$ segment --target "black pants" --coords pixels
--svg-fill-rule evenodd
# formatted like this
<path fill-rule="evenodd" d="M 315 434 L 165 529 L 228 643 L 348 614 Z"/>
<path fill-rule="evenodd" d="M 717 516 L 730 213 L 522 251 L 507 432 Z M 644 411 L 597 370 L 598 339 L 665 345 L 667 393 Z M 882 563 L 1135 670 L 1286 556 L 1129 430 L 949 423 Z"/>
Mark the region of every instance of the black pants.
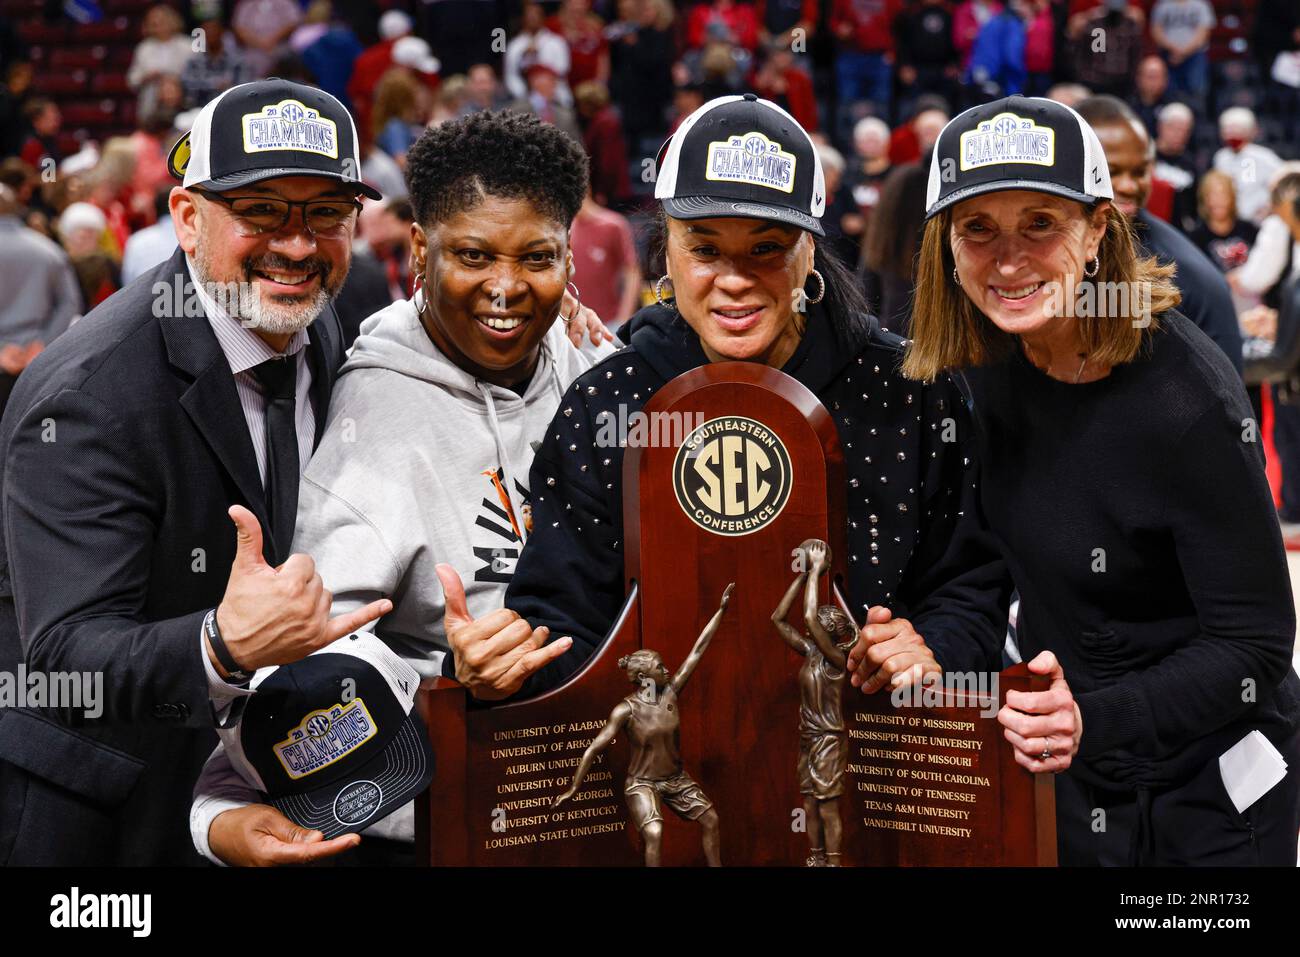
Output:
<path fill-rule="evenodd" d="M 1223 785 L 1217 758 L 1209 761 L 1201 771 L 1181 786 L 1150 794 L 1151 852 L 1142 863 L 1161 866 L 1297 866 L 1297 834 L 1300 827 L 1300 734 L 1295 735 L 1286 747 L 1278 747 L 1289 766 L 1287 776 L 1244 812 L 1237 812 Z M 1138 801 L 1132 793 L 1109 793 L 1089 787 L 1068 771 L 1056 777 L 1056 805 L 1059 865 L 1064 866 L 1128 866 L 1142 821 Z"/>
<path fill-rule="evenodd" d="M 1278 390 L 1274 386 L 1273 397 L 1274 420 L 1273 437 L 1282 468 L 1282 502 L 1280 513 L 1283 519 L 1289 522 L 1300 522 L 1300 395 L 1292 395 L 1289 402 L 1283 402 L 1278 397 Z"/>

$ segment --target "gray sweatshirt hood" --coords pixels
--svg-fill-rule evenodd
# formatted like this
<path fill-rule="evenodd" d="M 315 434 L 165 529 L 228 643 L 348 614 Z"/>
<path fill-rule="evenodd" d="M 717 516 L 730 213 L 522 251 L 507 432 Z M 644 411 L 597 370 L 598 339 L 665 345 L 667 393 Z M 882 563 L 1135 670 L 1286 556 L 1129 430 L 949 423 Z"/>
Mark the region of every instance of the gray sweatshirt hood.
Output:
<path fill-rule="evenodd" d="M 455 365 L 428 339 L 411 300 L 401 300 L 367 318 L 336 383 L 322 441 L 303 474 L 294 549 L 312 555 L 326 586 L 334 593 L 334 615 L 386 595 L 395 608 L 376 625 L 376 632 L 423 674 L 436 674 L 447 646 L 443 632 L 444 595 L 434 565 L 445 562 L 455 568 L 464 584 L 469 612 L 476 617 L 500 607 L 531 522 L 528 481 L 534 453 L 573 379 L 615 350 L 611 345 L 580 350 L 567 341 L 563 324 L 557 321 L 543 339 L 537 369 L 523 395 L 478 379 Z"/>

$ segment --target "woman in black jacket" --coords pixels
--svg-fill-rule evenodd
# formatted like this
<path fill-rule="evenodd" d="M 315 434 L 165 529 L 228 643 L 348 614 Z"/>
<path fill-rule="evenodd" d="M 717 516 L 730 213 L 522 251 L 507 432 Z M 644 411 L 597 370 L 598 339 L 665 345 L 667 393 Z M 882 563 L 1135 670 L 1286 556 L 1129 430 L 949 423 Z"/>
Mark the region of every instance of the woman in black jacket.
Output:
<path fill-rule="evenodd" d="M 1011 692 L 999 718 L 1022 766 L 1056 777 L 1059 860 L 1067 864 L 1295 864 L 1300 815 L 1300 684 L 1291 665 L 1296 623 L 1287 566 L 1264 472 L 1261 439 L 1240 379 L 1224 354 L 1180 312 L 1171 268 L 1138 256 L 1130 226 L 1115 208 L 1105 154 L 1092 128 L 1074 111 L 1045 99 L 1012 97 L 963 112 L 943 130 L 934 153 L 906 373 L 924 382 L 963 366 L 972 385 L 981 461 L 981 505 L 1022 596 L 1016 638 L 1032 669 L 1050 669 L 1053 687 L 1040 695 Z M 1291 766 L 1253 790 L 1233 767 L 1236 756 L 1259 768 Z"/>
<path fill-rule="evenodd" d="M 634 316 L 629 347 L 591 370 L 572 385 L 536 455 L 531 474 L 533 530 L 507 593 L 506 606 L 534 626 L 574 640 L 570 651 L 525 681 L 512 662 L 532 649 L 529 641 L 514 647 L 523 625 L 502 640 L 473 623 L 448 627 L 449 655 L 443 668 L 483 698 L 553 687 L 580 667 L 604 639 L 624 600 L 621 448 L 599 438 L 608 416 L 628 420 L 667 382 L 690 369 L 725 359 L 761 362 L 790 374 L 817 395 L 831 413 L 845 450 L 848 491 L 848 601 L 869 626 L 872 668 L 861 678 L 867 691 L 943 670 L 997 671 L 1006 622 L 1006 576 L 978 518 L 966 409 L 959 391 L 947 377 L 925 388 L 898 375 L 903 342 L 868 318 L 851 274 L 822 251 L 818 219 L 825 196 L 817 155 L 808 135 L 776 105 L 748 95 L 713 100 L 687 119 L 661 155 L 656 195 L 663 200 L 667 272 L 657 285 L 660 302 Z M 766 157 L 766 162 L 745 164 L 745 156 Z"/>

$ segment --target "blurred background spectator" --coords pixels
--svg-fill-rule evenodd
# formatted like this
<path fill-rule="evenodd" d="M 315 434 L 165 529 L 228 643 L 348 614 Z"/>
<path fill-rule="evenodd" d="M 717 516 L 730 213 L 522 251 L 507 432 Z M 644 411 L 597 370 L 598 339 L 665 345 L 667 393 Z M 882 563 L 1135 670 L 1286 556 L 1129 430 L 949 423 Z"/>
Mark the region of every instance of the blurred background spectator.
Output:
<path fill-rule="evenodd" d="M 713 40 L 724 40 L 752 53 L 757 49 L 759 34 L 758 18 L 752 3 L 730 0 L 704 0 L 691 8 L 686 27 L 686 45 L 688 49 L 700 49 Z"/>
<path fill-rule="evenodd" d="M 561 77 L 549 64 L 537 60 L 527 67 L 525 74 L 527 84 L 525 94 L 510 105 L 512 109 L 534 113 L 546 122 L 553 124 L 579 142 L 583 140 L 574 111 L 561 100 Z"/>
<path fill-rule="evenodd" d="M 1129 4 L 1128 0 L 1107 0 L 1070 18 L 1066 33 L 1073 56 L 1075 77 L 1095 92 L 1125 96 L 1133 85 L 1143 47 L 1145 16 L 1141 8 Z M 1149 71 L 1144 89 L 1142 75 L 1137 76 L 1137 94 L 1145 100 L 1152 95 L 1154 77 Z M 1160 84 L 1160 96 L 1167 81 L 1167 72 L 1160 58 L 1154 58 L 1164 79 Z M 1138 111 L 1145 121 L 1149 118 Z M 1105 56 L 1098 56 L 1099 49 Z"/>
<path fill-rule="evenodd" d="M 1209 65 L 1208 50 L 1210 33 L 1217 21 L 1209 0 L 1158 0 L 1151 12 L 1151 33 L 1153 41 L 1169 65 L 1171 88 L 1176 92 L 1186 94 L 1199 104 L 1204 100 L 1209 81 Z"/>
<path fill-rule="evenodd" d="M 1254 225 L 1239 218 L 1237 212 L 1235 187 L 1230 176 L 1217 170 L 1208 172 L 1201 180 L 1197 192 L 1199 220 L 1188 236 L 1225 275 L 1245 264 L 1258 231 Z M 1259 303 L 1258 297 L 1234 290 L 1233 297 L 1238 316 Z"/>
<path fill-rule="evenodd" d="M 945 0 L 917 0 L 900 13 L 894 23 L 900 113 L 907 113 L 917 97 L 925 93 L 939 94 L 952 101 L 959 72 L 954 34 L 953 14 Z"/>
<path fill-rule="evenodd" d="M 13 189 L 0 183 L 0 286 L 5 292 L 0 298 L 0 414 L 4 408 L 19 374 L 36 356 L 83 312 L 84 305 L 77 279 L 66 252 L 49 239 L 25 225 L 18 216 L 20 210 Z"/>
<path fill-rule="evenodd" d="M 954 46 L 960 57 L 960 68 L 963 73 L 968 71 L 976 39 L 986 23 L 1002 11 L 1003 5 L 997 0 L 965 0 L 957 4 L 953 18 L 953 38 Z"/>
<path fill-rule="evenodd" d="M 199 26 L 204 40 L 203 49 L 185 61 L 181 77 L 186 107 L 192 109 L 200 108 L 219 93 L 233 86 L 253 80 L 256 76 L 248 59 L 239 48 L 237 42 L 219 19 L 208 19 Z"/>
<path fill-rule="evenodd" d="M 1235 107 L 1224 111 L 1219 120 L 1219 133 L 1223 145 L 1214 155 L 1213 168 L 1227 173 L 1232 179 L 1236 189 L 1238 208 L 1245 219 L 1258 225 L 1269 211 L 1269 181 L 1282 162 L 1274 150 L 1255 142 L 1259 131 L 1255 113 L 1244 107 Z"/>
<path fill-rule="evenodd" d="M 169 209 L 169 197 L 173 186 L 164 186 L 156 190 L 154 198 L 155 223 L 138 231 L 129 237 L 123 252 L 120 274 L 122 284 L 126 285 L 136 278 L 169 258 L 176 249 L 178 242 Z"/>
<path fill-rule="evenodd" d="M 630 225 L 626 218 L 598 203 L 589 190 L 571 229 L 571 243 L 575 266 L 574 282 L 581 294 L 582 303 L 595 311 L 614 330 L 628 319 L 639 306 L 642 281 L 640 264 Z"/>
<path fill-rule="evenodd" d="M 380 40 L 362 51 L 354 61 L 352 72 L 347 85 L 348 98 L 359 130 L 370 127 L 370 106 L 375 90 L 383 76 L 393 65 L 393 47 L 399 38 L 412 34 L 413 24 L 411 17 L 399 10 L 389 10 L 379 18 L 377 30 Z"/>
<path fill-rule="evenodd" d="M 1186 231 L 1191 231 L 1197 215 L 1197 184 L 1198 168 L 1190 147 L 1195 120 L 1192 110 L 1183 103 L 1169 103 L 1161 109 L 1155 124 L 1156 138 L 1156 159 L 1154 174 L 1156 178 L 1169 184 L 1173 192 L 1172 223 Z"/>
<path fill-rule="evenodd" d="M 98 206 L 85 202 L 76 202 L 68 206 L 59 217 L 57 225 L 58 236 L 72 263 L 87 312 L 120 288 L 120 277 L 115 261 L 104 249 L 112 242 L 108 234 L 107 218 Z"/>
<path fill-rule="evenodd" d="M 516 100 L 525 99 L 530 92 L 526 76 L 528 69 L 536 65 L 546 66 L 555 77 L 554 88 L 559 101 L 564 104 L 572 103 L 566 80 L 570 67 L 569 47 L 564 38 L 546 28 L 544 11 L 541 5 L 530 1 L 523 4 L 519 33 L 505 47 L 503 78 L 507 89 Z"/>
<path fill-rule="evenodd" d="M 667 133 L 667 117 L 674 95 L 671 69 L 675 54 L 673 30 L 675 12 L 669 0 L 619 0 L 619 20 L 608 29 L 611 60 L 611 93 L 622 113 L 624 129 L 633 156 L 653 156 Z"/>
<path fill-rule="evenodd" d="M 864 276 L 868 300 L 883 327 L 904 336 L 909 336 L 912 291 L 915 281 L 915 265 L 922 232 L 928 174 L 928 168 L 921 163 L 909 163 L 892 170 L 882 182 L 875 213 L 866 227 L 860 270 Z"/>
<path fill-rule="evenodd" d="M 603 207 L 620 207 L 630 199 L 631 191 L 626 144 L 618 111 L 611 104 L 608 89 L 599 80 L 587 80 L 575 88 L 578 117 L 582 128 L 582 141 L 590 160 L 591 168 L 591 188 L 596 203 Z"/>
<path fill-rule="evenodd" d="M 891 168 L 889 127 L 877 117 L 866 117 L 859 121 L 854 130 L 852 159 L 844 163 L 843 192 L 852 199 L 859 221 L 850 232 L 859 237 L 863 234 L 879 200 L 879 185 Z"/>
<path fill-rule="evenodd" d="M 503 109 L 509 101 L 499 81 L 492 65 L 487 63 L 477 63 L 470 67 L 466 80 L 461 110 L 462 115 L 478 111 Z"/>
<path fill-rule="evenodd" d="M 144 37 L 135 49 L 126 77 L 127 83 L 138 95 L 137 112 L 146 113 L 155 102 L 156 95 L 155 86 L 164 76 L 179 80 L 189 59 L 194 55 L 194 38 L 183 32 L 184 22 L 179 12 L 170 6 L 160 4 L 149 9 L 142 22 L 141 29 Z"/>
<path fill-rule="evenodd" d="M 795 54 L 787 47 L 772 45 L 765 60 L 755 73 L 751 85 L 753 92 L 776 103 L 785 109 L 811 134 L 819 129 L 817 105 L 811 78 L 796 62 Z"/>
<path fill-rule="evenodd" d="M 431 93 L 407 70 L 397 66 L 388 71 L 380 81 L 376 90 L 371 115 L 371 127 L 376 144 L 404 170 L 406 153 L 424 127 L 432 105 Z"/>
<path fill-rule="evenodd" d="M 1158 55 L 1147 55 L 1137 63 L 1132 92 L 1127 94 L 1127 100 L 1149 131 L 1155 133 L 1158 114 L 1164 107 L 1173 101 L 1169 93 L 1167 65 Z M 1121 84 L 1119 89 L 1107 90 L 1116 95 L 1125 96 L 1126 84 Z"/>
<path fill-rule="evenodd" d="M 294 0 L 238 0 L 234 8 L 231 24 L 255 76 L 269 76 L 277 59 L 287 47 L 287 40 L 303 20 L 303 11 Z"/>
<path fill-rule="evenodd" d="M 591 11 L 591 0 L 561 0 L 558 13 L 546 21 L 547 29 L 563 38 L 568 47 L 569 63 L 568 84 L 575 92 L 578 86 L 591 80 L 608 86 L 610 77 L 610 64 L 609 45 L 604 33 L 604 21 Z"/>

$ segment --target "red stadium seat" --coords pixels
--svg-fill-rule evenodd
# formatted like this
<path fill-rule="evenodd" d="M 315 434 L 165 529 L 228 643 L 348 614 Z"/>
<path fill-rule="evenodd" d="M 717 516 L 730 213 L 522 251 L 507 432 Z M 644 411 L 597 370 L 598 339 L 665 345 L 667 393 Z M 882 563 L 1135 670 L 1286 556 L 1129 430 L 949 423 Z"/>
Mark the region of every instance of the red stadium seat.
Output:
<path fill-rule="evenodd" d="M 60 153 L 64 156 L 70 156 L 80 151 L 82 143 L 81 139 L 73 133 L 69 132 L 61 132 L 58 136 L 57 143 Z"/>
<path fill-rule="evenodd" d="M 116 103 L 110 99 L 100 101 L 78 101 L 66 103 L 61 107 L 64 126 L 68 128 L 101 128 L 107 126 L 119 126 L 128 125 L 124 119 L 120 118 Z"/>
<path fill-rule="evenodd" d="M 120 16 L 99 23 L 74 26 L 71 30 L 71 39 L 78 42 L 91 43 L 118 44 L 125 43 L 134 44 L 136 31 L 132 27 L 132 20 L 126 16 Z"/>
<path fill-rule="evenodd" d="M 39 18 L 42 13 L 44 5 L 44 0 L 0 0 L 0 13 L 8 16 L 16 21 L 26 18 Z"/>
<path fill-rule="evenodd" d="M 49 67 L 50 71 L 59 72 L 78 69 L 95 69 L 101 66 L 106 56 L 106 50 L 103 46 L 86 49 L 61 49 L 53 51 L 50 56 Z"/>
<path fill-rule="evenodd" d="M 157 5 L 157 0 L 103 0 L 102 8 L 107 16 L 114 16 L 124 14 L 131 15 L 136 18 L 137 24 L 142 14 L 150 8 Z"/>
<path fill-rule="evenodd" d="M 125 74 L 119 71 L 106 71 L 96 75 L 93 82 L 93 91 L 106 96 L 129 97 L 134 93 L 127 84 Z"/>
<path fill-rule="evenodd" d="M 134 50 L 132 46 L 115 46 L 110 48 L 104 65 L 109 68 L 118 69 L 124 71 L 129 68 L 134 54 Z"/>
<path fill-rule="evenodd" d="M 62 23 L 47 24 L 38 20 L 30 20 L 19 26 L 19 35 L 24 42 L 34 46 L 60 44 L 66 41 L 67 34 L 66 25 Z"/>
<path fill-rule="evenodd" d="M 36 92 L 44 96 L 53 97 L 83 96 L 87 91 L 87 83 L 88 73 L 83 70 L 74 70 L 66 72 L 44 71 L 34 77 L 33 86 Z"/>

